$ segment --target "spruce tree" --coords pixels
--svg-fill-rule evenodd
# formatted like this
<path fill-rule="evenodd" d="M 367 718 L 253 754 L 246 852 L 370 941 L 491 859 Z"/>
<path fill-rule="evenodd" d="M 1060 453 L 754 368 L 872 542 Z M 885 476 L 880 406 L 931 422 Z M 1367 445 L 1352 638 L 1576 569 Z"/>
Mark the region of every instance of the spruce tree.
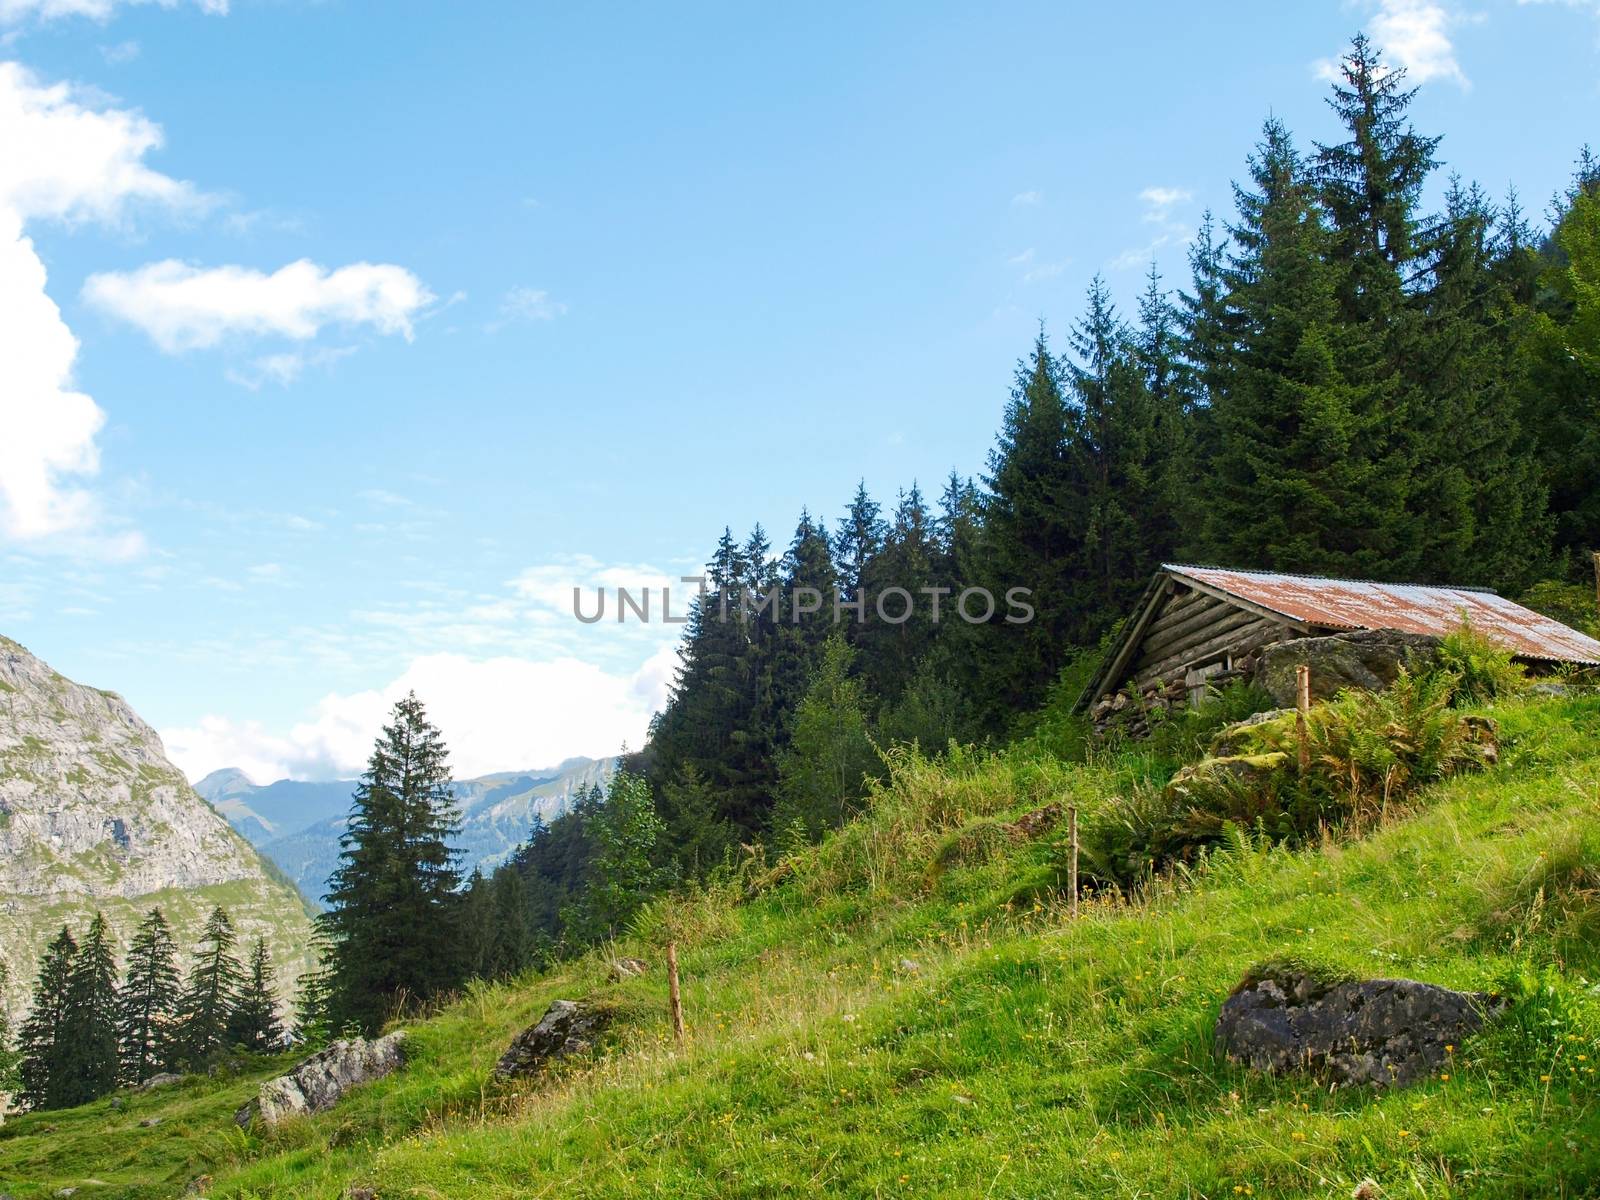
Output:
<path fill-rule="evenodd" d="M 669 881 L 669 874 L 658 865 L 658 845 L 664 826 L 655 808 L 649 787 L 644 778 L 622 769 L 613 774 L 603 802 L 592 816 L 591 832 L 596 846 L 587 889 L 566 918 L 574 937 L 585 943 L 619 935 L 640 907 Z"/>
<path fill-rule="evenodd" d="M 69 929 L 63 926 L 58 935 L 49 943 L 41 960 L 29 1014 L 20 1029 L 18 1038 L 20 1090 L 19 1097 L 25 1106 L 36 1109 L 55 1108 L 69 1102 L 69 1069 L 66 1057 L 68 1048 L 62 1035 L 69 1006 L 70 986 L 78 948 Z"/>
<path fill-rule="evenodd" d="M 1203 558 L 1221 565 L 1370 578 L 1385 576 L 1400 551 L 1394 512 L 1403 506 L 1406 462 L 1388 446 L 1389 422 L 1374 385 L 1353 382 L 1342 369 L 1347 328 L 1339 319 L 1339 271 L 1329 261 L 1330 232 L 1324 223 L 1315 190 L 1283 124 L 1269 119 L 1250 165 L 1253 188 L 1236 187 L 1239 221 L 1231 230 L 1238 249 L 1229 262 L 1229 301 L 1237 337 L 1231 383 L 1213 402 L 1217 438 L 1209 473 L 1203 482 L 1205 509 L 1199 540 Z"/>
<path fill-rule="evenodd" d="M 174 939 L 162 911 L 153 907 L 138 927 L 128 953 L 124 980 L 119 999 L 118 1035 L 121 1059 L 122 1081 L 137 1085 L 169 1065 L 172 1055 L 179 986 Z"/>
<path fill-rule="evenodd" d="M 0 1096 L 9 1096 L 17 1092 L 20 1086 L 20 1077 L 18 1069 L 21 1059 L 20 1052 L 13 1046 L 9 1016 L 3 1004 L 0 1004 Z M 8 981 L 8 969 L 4 961 L 0 961 L 0 995 L 3 995 Z"/>
<path fill-rule="evenodd" d="M 867 709 L 869 702 L 858 679 L 851 677 L 856 654 L 842 636 L 835 635 L 826 646 L 820 667 L 806 696 L 795 713 L 792 739 L 779 764 L 779 798 L 773 814 L 773 833 L 781 838 L 792 828 L 802 829 L 807 837 L 814 840 L 846 818 L 864 794 L 867 777 L 877 775 L 881 765 L 868 731 Z"/>
<path fill-rule="evenodd" d="M 279 1049 L 284 1041 L 284 1033 L 278 1014 L 278 1002 L 274 987 L 269 953 L 264 938 L 258 938 L 253 948 L 237 1000 L 230 1014 L 226 1034 L 227 1044 L 263 1054 Z"/>
<path fill-rule="evenodd" d="M 1029 624 L 1006 625 L 999 610 L 981 630 L 971 630 L 969 660 L 981 664 L 972 688 L 980 703 L 985 724 L 999 728 L 1017 711 L 1037 704 L 1082 626 L 1069 600 L 1081 580 L 1080 531 L 1083 488 L 1068 454 L 1068 412 L 1061 369 L 1041 328 L 1030 355 L 1019 364 L 995 449 L 990 452 L 983 530 L 981 579 L 968 580 L 966 585 L 987 587 L 1003 611 L 1003 596 L 1010 588 L 1030 588 L 1037 615 Z M 956 596 L 951 598 L 943 620 L 961 620 Z M 969 611 L 977 618 L 985 607 L 975 602 Z"/>
<path fill-rule="evenodd" d="M 329 882 L 328 909 L 318 920 L 328 940 L 331 978 L 330 1015 L 335 1028 L 350 1022 L 371 1033 L 399 1006 L 424 1001 L 459 982 L 463 966 L 454 917 L 458 887 L 457 852 L 449 844 L 458 827 L 445 743 L 413 692 L 397 703 L 375 746 L 355 795 L 346 832 L 342 835 L 339 865 Z"/>
<path fill-rule="evenodd" d="M 224 909 L 218 905 L 207 919 L 180 1002 L 176 1042 L 181 1061 L 192 1069 L 204 1068 L 228 1048 L 229 1025 L 243 984 L 243 968 L 233 953 L 236 937 L 231 920 Z"/>
<path fill-rule="evenodd" d="M 115 1089 L 119 1072 L 117 1025 L 118 1001 L 115 958 L 105 917 L 97 911 L 74 959 L 68 981 L 67 998 L 58 1039 L 63 1075 L 57 1094 L 63 1105 L 83 1104 Z"/>
<path fill-rule="evenodd" d="M 513 868 L 503 866 L 493 875 L 493 893 L 492 934 L 489 947 L 488 978 L 510 978 L 529 967 L 532 955 L 532 934 L 529 923 L 527 890 L 521 873 Z"/>

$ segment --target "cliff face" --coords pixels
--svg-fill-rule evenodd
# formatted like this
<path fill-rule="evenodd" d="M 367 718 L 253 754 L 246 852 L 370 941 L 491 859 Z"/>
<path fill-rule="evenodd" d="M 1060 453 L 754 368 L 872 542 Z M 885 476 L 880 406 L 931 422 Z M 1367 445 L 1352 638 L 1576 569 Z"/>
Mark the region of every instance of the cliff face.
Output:
<path fill-rule="evenodd" d="M 266 938 L 278 975 L 280 1000 L 292 1001 L 294 978 L 309 965 L 310 921 L 296 890 L 194 792 L 180 771 L 167 760 L 159 738 L 118 695 L 71 682 L 15 643 L 0 637 L 0 951 L 10 978 L 3 1002 L 18 1016 L 30 992 L 42 943 L 64 922 L 80 935 L 97 908 L 106 914 L 124 950 L 136 923 L 150 907 L 162 907 L 187 958 L 209 909 L 221 903 L 233 918 L 243 952 L 258 936 Z"/>

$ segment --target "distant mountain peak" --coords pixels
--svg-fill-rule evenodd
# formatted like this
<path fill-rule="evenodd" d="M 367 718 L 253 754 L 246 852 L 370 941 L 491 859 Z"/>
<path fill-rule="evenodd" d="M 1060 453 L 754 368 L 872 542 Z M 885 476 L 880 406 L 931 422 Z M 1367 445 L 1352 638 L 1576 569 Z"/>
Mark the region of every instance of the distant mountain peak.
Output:
<path fill-rule="evenodd" d="M 256 790 L 260 787 L 239 768 L 229 767 L 213 771 L 194 784 L 194 790 L 206 800 L 214 802 L 225 797 L 245 794 Z"/>

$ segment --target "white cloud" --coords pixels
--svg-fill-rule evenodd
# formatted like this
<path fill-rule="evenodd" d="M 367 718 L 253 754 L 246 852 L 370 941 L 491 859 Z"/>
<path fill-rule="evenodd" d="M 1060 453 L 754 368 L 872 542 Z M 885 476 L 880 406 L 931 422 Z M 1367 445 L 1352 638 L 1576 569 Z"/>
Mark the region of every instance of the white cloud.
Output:
<path fill-rule="evenodd" d="M 141 52 L 141 47 L 139 42 L 135 40 L 126 40 L 120 43 L 99 46 L 99 51 L 108 65 L 122 65 L 137 59 Z"/>
<path fill-rule="evenodd" d="M 568 310 L 566 304 L 553 299 L 546 290 L 522 286 L 511 288 L 502 299 L 498 317 L 487 326 L 487 330 L 492 333 L 514 323 L 550 321 L 565 315 Z"/>
<path fill-rule="evenodd" d="M 1141 191 L 1139 198 L 1148 206 L 1144 217 L 1145 221 L 1155 221 L 1163 219 L 1174 206 L 1191 200 L 1193 195 L 1191 190 L 1175 187 L 1151 186 Z"/>
<path fill-rule="evenodd" d="M 611 672 L 571 657 L 540 661 L 501 656 L 477 661 L 451 652 L 418 657 L 387 686 L 351 694 L 331 694 L 319 702 L 311 715 L 285 735 L 275 735 L 256 722 L 236 722 L 210 715 L 191 726 L 162 731 L 169 756 L 194 780 L 221 767 L 237 766 L 254 779 L 349 777 L 362 769 L 393 702 L 414 689 L 445 736 L 456 776 L 463 778 L 504 770 L 549 767 L 572 755 L 602 756 L 642 744 L 650 717 L 664 702 L 676 661 L 675 651 L 669 645 L 658 650 L 631 672 Z"/>
<path fill-rule="evenodd" d="M 1148 241 L 1141 245 L 1124 250 L 1110 261 L 1109 267 L 1115 271 L 1147 268 L 1154 257 L 1163 247 L 1188 240 L 1193 233 L 1187 224 L 1176 217 L 1176 210 L 1194 199 L 1191 189 L 1172 186 L 1152 185 L 1141 190 L 1137 197 L 1142 205 L 1141 222 L 1158 227 Z"/>
<path fill-rule="evenodd" d="M 1018 193 L 1012 197 L 1010 202 L 1012 206 L 1021 207 L 1037 206 L 1044 201 L 1044 195 L 1042 191 L 1030 189 Z"/>
<path fill-rule="evenodd" d="M 103 21 L 109 19 L 117 9 L 130 3 L 154 3 L 163 8 L 179 7 L 180 0 L 0 0 L 0 23 L 14 23 L 29 19 L 49 20 L 70 17 L 85 17 Z M 190 0 L 193 4 L 204 12 L 224 16 L 229 10 L 229 0 Z"/>
<path fill-rule="evenodd" d="M 383 334 L 399 334 L 411 340 L 413 318 L 436 298 L 409 270 L 390 264 L 358 263 L 332 270 L 302 259 L 269 274 L 241 266 L 202 268 L 167 259 L 129 272 L 91 274 L 82 291 L 87 302 L 142 329 L 167 354 L 214 346 L 230 336 L 275 335 L 304 341 L 331 325 L 370 325 Z"/>
<path fill-rule="evenodd" d="M 1410 82 L 1420 84 L 1436 79 L 1452 80 L 1463 89 L 1470 88 L 1470 82 L 1457 59 L 1449 30 L 1469 18 L 1451 10 L 1437 0 L 1378 0 L 1367 6 L 1371 14 L 1368 32 L 1388 63 L 1405 69 Z M 1323 58 L 1311 64 L 1316 78 L 1331 82 L 1341 82 L 1343 78 L 1338 58 Z"/>
<path fill-rule="evenodd" d="M 150 204 L 172 208 L 194 208 L 206 201 L 191 185 L 156 172 L 143 163 L 144 156 L 161 145 L 161 130 L 138 113 L 88 100 L 66 84 L 46 85 L 17 63 L 0 63 L 0 220 L 0 430 L 0 537 L 112 555 L 135 554 L 141 545 L 135 534 L 111 531 L 95 496 L 82 485 L 100 469 L 96 440 L 106 414 L 72 383 L 78 343 L 46 289 L 48 273 L 26 229 L 35 221 L 119 223 L 132 205 Z"/>
<path fill-rule="evenodd" d="M 1470 85 L 1455 56 L 1454 48 L 1448 30 L 1459 19 L 1442 5 L 1431 0 L 1380 0 L 1379 10 L 1371 22 L 1371 36 L 1388 58 L 1405 69 L 1413 82 L 1424 83 L 1436 78 L 1451 79 L 1464 89 Z"/>
<path fill-rule="evenodd" d="M 1040 261 L 1035 249 L 1031 247 L 1008 258 L 1007 264 L 1022 269 L 1021 279 L 1024 284 L 1032 283 L 1056 278 L 1064 272 L 1071 263 L 1070 257 L 1065 259 L 1048 261 Z"/>
<path fill-rule="evenodd" d="M 229 368 L 225 375 L 231 381 L 255 392 L 269 382 L 286 388 L 295 383 L 308 368 L 326 367 L 357 352 L 355 346 L 346 346 L 280 352 L 255 358 L 241 368 Z"/>

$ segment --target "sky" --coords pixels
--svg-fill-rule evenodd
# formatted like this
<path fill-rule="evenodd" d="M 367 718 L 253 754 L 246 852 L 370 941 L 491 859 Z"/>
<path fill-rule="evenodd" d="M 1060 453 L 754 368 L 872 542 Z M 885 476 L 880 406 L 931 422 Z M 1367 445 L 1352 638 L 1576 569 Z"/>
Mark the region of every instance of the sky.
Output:
<path fill-rule="evenodd" d="M 346 777 L 360 769 L 390 702 L 414 687 L 444 731 L 461 777 L 638 747 L 673 675 L 677 625 L 575 621 L 571 588 L 671 586 L 706 560 L 725 523 L 787 542 L 802 507 L 835 520 L 861 478 L 878 498 L 983 470 L 1017 362 L 1040 327 L 1062 339 L 1097 273 L 1128 312 L 1153 261 L 1171 287 L 1185 282 L 1185 247 L 1206 208 L 1224 216 L 1263 118 L 1276 114 L 1305 144 L 1335 138 L 1326 79 L 1351 35 L 1364 28 L 1419 87 L 1417 126 L 1443 135 L 1446 167 L 1541 214 L 1600 115 L 1600 0 L 1239 0 L 1224 7 L 1188 3 L 550 6 L 483 0 L 0 0 L 0 629 L 72 678 L 124 694 L 192 778 L 232 765 L 257 779 Z"/>

